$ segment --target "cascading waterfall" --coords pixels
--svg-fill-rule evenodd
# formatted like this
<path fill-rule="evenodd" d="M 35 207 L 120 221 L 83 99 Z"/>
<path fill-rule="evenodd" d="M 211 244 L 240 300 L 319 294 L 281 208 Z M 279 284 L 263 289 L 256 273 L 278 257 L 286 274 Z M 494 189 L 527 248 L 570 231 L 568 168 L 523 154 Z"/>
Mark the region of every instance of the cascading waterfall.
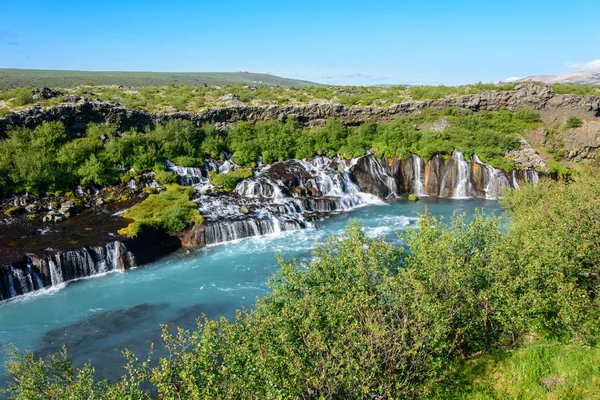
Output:
<path fill-rule="evenodd" d="M 457 150 L 454 150 L 451 157 L 452 164 L 450 164 L 445 173 L 441 183 L 440 196 L 443 197 L 449 197 L 459 199 L 469 198 L 472 197 L 471 178 L 471 170 L 468 162 L 465 161 L 463 153 Z M 447 180 L 450 178 L 453 171 L 453 165 L 456 169 L 456 175 L 454 181 L 454 185 L 452 189 L 452 196 L 448 196 L 448 191 Z"/>
<path fill-rule="evenodd" d="M 421 196 L 425 195 L 424 184 L 424 162 L 422 158 L 415 154 L 411 154 L 412 162 L 413 169 L 414 181 L 412 188 L 412 192 L 416 195 Z"/>
<path fill-rule="evenodd" d="M 483 189 L 485 193 L 485 198 L 489 200 L 496 200 L 503 197 L 504 189 L 511 186 L 504 172 L 489 165 L 481 161 L 477 155 L 472 155 L 473 162 L 479 164 L 483 169 Z"/>
<path fill-rule="evenodd" d="M 513 186 L 515 189 L 519 189 L 520 187 L 519 183 L 518 182 L 517 174 L 517 170 L 513 170 L 512 173 L 512 182 Z"/>
<path fill-rule="evenodd" d="M 539 184 L 539 176 L 538 172 L 532 169 L 522 171 L 524 172 L 524 181 L 527 183 L 531 183 L 535 185 Z"/>
<path fill-rule="evenodd" d="M 58 252 L 41 259 L 38 266 L 34 266 L 30 258 L 26 257 L 27 266 L 25 270 L 11 266 L 3 267 L 0 271 L 0 300 L 4 300 L 41 289 L 45 286 L 56 286 L 72 280 L 88 277 L 120 269 L 128 269 L 136 266 L 135 259 L 132 253 L 128 251 L 123 243 L 115 241 L 102 246 L 93 247 L 89 249 L 85 248 L 64 252 Z M 46 271 L 48 284 L 44 285 L 35 268 L 39 268 L 40 271 Z"/>
<path fill-rule="evenodd" d="M 387 188 L 388 192 L 386 197 L 395 196 L 398 192 L 397 184 L 394 178 L 388 174 L 388 173 L 379 162 L 378 163 L 374 156 L 366 156 L 368 164 L 368 169 L 370 174 L 373 178 L 378 180 L 382 182 Z"/>
<path fill-rule="evenodd" d="M 277 167 L 287 176 L 293 176 L 298 188 L 306 191 L 310 190 L 313 196 L 301 197 L 278 178 L 278 172 L 272 172 L 273 165 L 266 165 L 259 169 L 252 178 L 241 181 L 233 191 L 233 197 L 204 196 L 196 200 L 199 206 L 199 210 L 206 219 L 203 229 L 203 243 L 207 245 L 237 240 L 252 236 L 258 236 L 302 229 L 310 226 L 309 220 L 320 213 L 340 211 L 345 211 L 364 204 L 381 203 L 375 196 L 361 192 L 357 185 L 353 182 L 344 162 L 337 158 L 332 160 L 325 157 L 316 157 L 309 160 L 293 160 L 287 163 L 278 163 Z M 245 209 L 243 214 L 240 209 Z"/>
<path fill-rule="evenodd" d="M 180 184 L 186 186 L 193 186 L 201 184 L 206 183 L 207 179 L 203 175 L 201 168 L 193 167 L 183 167 L 177 166 L 173 163 L 167 160 L 166 163 L 169 170 L 177 175 Z"/>

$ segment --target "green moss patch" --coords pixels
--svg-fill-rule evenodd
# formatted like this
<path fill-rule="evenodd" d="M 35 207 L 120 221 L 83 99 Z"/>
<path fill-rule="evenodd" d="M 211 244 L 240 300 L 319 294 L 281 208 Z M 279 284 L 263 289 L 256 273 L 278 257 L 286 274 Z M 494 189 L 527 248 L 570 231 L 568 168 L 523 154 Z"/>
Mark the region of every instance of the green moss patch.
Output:
<path fill-rule="evenodd" d="M 170 235 L 174 236 L 191 225 L 198 225 L 203 222 L 203 218 L 198 211 L 197 206 L 189 197 L 195 192 L 192 188 L 175 185 L 166 185 L 167 190 L 157 194 L 152 194 L 141 203 L 136 205 L 129 209 L 124 213 L 124 217 L 133 220 L 127 227 L 119 230 L 119 234 L 126 236 L 135 237 L 148 228 L 153 228 L 162 230 L 166 232 Z"/>

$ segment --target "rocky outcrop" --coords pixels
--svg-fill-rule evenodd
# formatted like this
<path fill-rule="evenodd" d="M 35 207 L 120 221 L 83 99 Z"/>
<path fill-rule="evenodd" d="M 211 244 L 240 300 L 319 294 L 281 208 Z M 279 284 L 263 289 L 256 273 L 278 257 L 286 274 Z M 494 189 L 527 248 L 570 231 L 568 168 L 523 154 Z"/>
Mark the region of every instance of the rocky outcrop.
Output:
<path fill-rule="evenodd" d="M 513 161 L 522 169 L 535 169 L 539 171 L 546 172 L 548 171 L 548 165 L 533 146 L 523 138 L 519 139 L 520 148 L 516 150 L 510 150 L 505 153 L 506 157 Z M 545 130 L 542 129 L 533 134 L 540 138 L 539 140 L 543 140 Z"/>
<path fill-rule="evenodd" d="M 556 109 L 569 110 L 578 115 L 586 113 L 596 117 L 600 109 L 600 98 L 593 96 L 565 95 L 557 95 L 550 86 L 535 84 L 524 84 L 511 91 L 494 90 L 472 95 L 423 101 L 411 101 L 385 108 L 372 106 L 366 107 L 347 107 L 336 101 L 324 101 L 300 105 L 278 106 L 248 106 L 240 104 L 226 107 L 209 108 L 196 113 L 185 112 L 159 113 L 153 114 L 143 110 L 133 110 L 115 103 L 98 101 L 74 97 L 66 98 L 72 102 L 44 109 L 38 106 L 10 114 L 0 120 L 0 138 L 4 135 L 8 125 L 34 127 L 45 121 L 60 121 L 64 123 L 68 132 L 74 136 L 83 132 L 88 123 L 112 122 L 118 125 L 122 131 L 134 127 L 140 129 L 155 122 L 176 118 L 191 120 L 197 123 L 213 122 L 227 125 L 239 121 L 283 120 L 293 115 L 302 123 L 310 125 L 318 124 L 331 116 L 348 125 L 357 125 L 367 120 L 378 121 L 389 121 L 399 116 L 414 113 L 426 108 L 441 109 L 448 107 L 456 107 L 474 110 L 487 110 L 496 111 L 502 108 L 513 109 L 519 107 L 529 107 L 539 110 L 551 110 Z"/>

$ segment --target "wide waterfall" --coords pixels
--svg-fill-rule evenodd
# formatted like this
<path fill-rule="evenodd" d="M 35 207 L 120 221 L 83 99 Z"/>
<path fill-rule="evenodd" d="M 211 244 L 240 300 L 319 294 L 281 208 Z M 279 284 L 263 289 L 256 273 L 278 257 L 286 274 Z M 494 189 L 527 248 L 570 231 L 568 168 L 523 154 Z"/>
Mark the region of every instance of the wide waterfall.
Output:
<path fill-rule="evenodd" d="M 41 289 L 47 286 L 56 286 L 69 281 L 92 276 L 116 270 L 128 269 L 136 265 L 135 258 L 133 254 L 127 250 L 124 244 L 118 241 L 114 241 L 105 245 L 63 252 L 58 252 L 32 261 L 31 257 L 26 257 L 26 266 L 25 270 L 12 266 L 5 266 L 0 269 L 0 301 Z"/>
<path fill-rule="evenodd" d="M 362 192 L 352 180 L 345 162 L 338 158 L 316 157 L 312 159 L 295 160 L 263 166 L 256 171 L 254 176 L 238 183 L 231 196 L 201 196 L 197 201 L 199 210 L 206 220 L 205 225 L 196 231 L 194 243 L 207 245 L 237 240 L 248 237 L 302 229 L 310 226 L 310 221 L 325 213 L 346 211 L 365 204 L 382 203 L 375 196 Z"/>

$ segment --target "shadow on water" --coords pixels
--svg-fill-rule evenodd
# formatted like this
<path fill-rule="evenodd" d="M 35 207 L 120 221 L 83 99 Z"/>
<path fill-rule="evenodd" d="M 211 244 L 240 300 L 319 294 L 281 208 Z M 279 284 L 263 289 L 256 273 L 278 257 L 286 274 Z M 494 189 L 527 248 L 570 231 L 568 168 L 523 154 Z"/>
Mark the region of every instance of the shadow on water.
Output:
<path fill-rule="evenodd" d="M 146 359 L 151 343 L 155 345 L 153 360 L 155 362 L 158 357 L 166 355 L 162 343 L 160 323 L 164 323 L 171 328 L 180 327 L 186 329 L 196 329 L 198 318 L 203 315 L 209 318 L 217 318 L 223 315 L 230 316 L 235 312 L 235 304 L 198 304 L 184 308 L 173 308 L 166 303 L 152 304 L 143 303 L 137 306 L 98 313 L 71 324 L 52 329 L 41 336 L 34 352 L 37 357 L 43 357 L 61 350 L 63 345 L 67 347 L 69 354 L 77 367 L 92 359 L 98 378 L 116 379 L 126 371 L 122 368 L 125 362 L 122 352 L 128 348 L 141 359 Z"/>

